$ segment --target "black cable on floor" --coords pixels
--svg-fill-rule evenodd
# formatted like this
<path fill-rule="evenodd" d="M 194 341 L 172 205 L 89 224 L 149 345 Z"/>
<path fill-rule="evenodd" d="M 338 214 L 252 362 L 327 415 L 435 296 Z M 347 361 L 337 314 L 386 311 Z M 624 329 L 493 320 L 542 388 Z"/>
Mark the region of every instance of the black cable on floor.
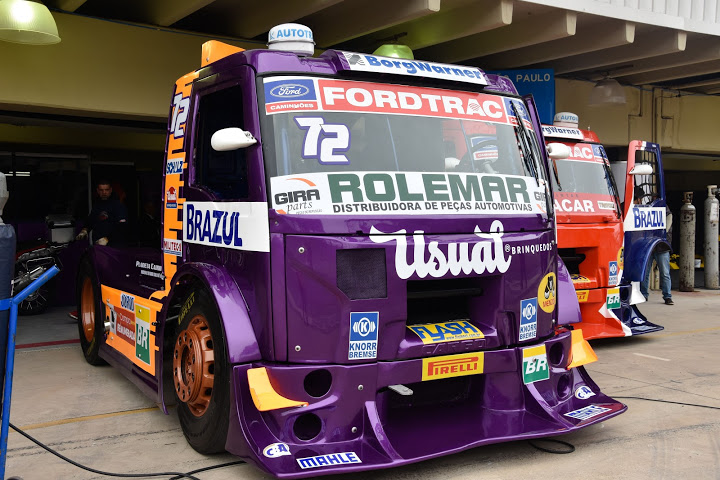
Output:
<path fill-rule="evenodd" d="M 656 402 L 674 404 L 712 409 L 716 409 L 720 410 L 720 407 L 710 406 L 706 405 L 694 404 L 657 399 L 647 398 L 643 397 L 625 396 L 613 396 L 614 399 L 636 399 Z"/>
<path fill-rule="evenodd" d="M 77 467 L 93 473 L 108 476 L 128 478 L 141 478 L 152 477 L 169 476 L 173 479 L 180 479 L 184 478 L 194 480 L 201 480 L 193 476 L 192 474 L 223 467 L 243 463 L 242 461 L 236 461 L 198 469 L 187 473 L 177 472 L 147 473 L 129 474 L 105 472 L 85 466 L 74 461 L 45 445 L 11 423 L 8 425 L 15 431 L 50 453 Z"/>
<path fill-rule="evenodd" d="M 569 454 L 575 452 L 575 447 L 571 444 L 567 442 L 555 439 L 546 438 L 542 439 L 528 440 L 528 443 L 535 448 L 539 450 L 547 453 L 558 454 Z M 566 450 L 561 450 L 549 449 L 536 444 L 536 442 L 543 442 L 554 443 L 562 445 L 568 448 Z"/>
<path fill-rule="evenodd" d="M 191 475 L 193 474 L 200 473 L 206 471 L 224 467 L 246 463 L 239 459 L 238 461 L 229 462 L 224 464 L 215 465 L 194 470 L 186 473 Z M 184 477 L 176 476 L 168 480 L 178 480 Z"/>

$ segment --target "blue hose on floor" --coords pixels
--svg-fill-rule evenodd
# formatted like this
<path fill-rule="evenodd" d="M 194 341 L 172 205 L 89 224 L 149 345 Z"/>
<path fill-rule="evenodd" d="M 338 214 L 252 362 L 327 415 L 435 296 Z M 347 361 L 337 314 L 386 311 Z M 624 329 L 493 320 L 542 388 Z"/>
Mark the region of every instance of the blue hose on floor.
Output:
<path fill-rule="evenodd" d="M 2 300 L 0 300 L 0 311 L 10 310 L 7 335 L 7 341 L 4 378 L 4 387 L 2 403 L 2 422 L 0 434 L 0 479 L 4 480 L 5 476 L 5 472 L 7 449 L 13 374 L 14 366 L 15 340 L 17 326 L 18 306 L 24 299 L 40 287 L 60 271 L 57 266 L 53 266 L 35 280 L 18 294 L 13 297 Z"/>

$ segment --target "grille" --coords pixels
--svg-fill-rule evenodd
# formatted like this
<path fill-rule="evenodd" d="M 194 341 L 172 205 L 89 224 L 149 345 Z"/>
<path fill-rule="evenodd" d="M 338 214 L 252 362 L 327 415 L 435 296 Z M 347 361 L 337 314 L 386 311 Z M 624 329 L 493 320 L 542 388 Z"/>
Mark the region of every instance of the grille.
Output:
<path fill-rule="evenodd" d="M 375 248 L 373 249 L 354 249 L 340 250 L 336 251 L 337 287 L 351 300 L 377 298 L 387 298 L 386 262 L 385 249 Z"/>

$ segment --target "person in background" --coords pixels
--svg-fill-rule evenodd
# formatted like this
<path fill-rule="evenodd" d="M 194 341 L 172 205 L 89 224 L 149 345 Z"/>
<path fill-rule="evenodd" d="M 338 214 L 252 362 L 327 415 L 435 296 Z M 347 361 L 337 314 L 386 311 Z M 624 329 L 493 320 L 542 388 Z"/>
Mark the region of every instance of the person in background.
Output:
<path fill-rule="evenodd" d="M 96 190 L 99 200 L 95 202 L 87 219 L 84 227 L 77 236 L 75 240 L 81 240 L 87 237 L 90 231 L 92 231 L 95 245 L 124 246 L 126 239 L 125 231 L 127 224 L 127 210 L 117 197 L 113 195 L 113 190 L 109 181 L 103 179 L 97 182 Z"/>
<path fill-rule="evenodd" d="M 670 267 L 669 263 L 670 259 L 670 250 L 660 252 L 656 249 L 650 257 L 649 262 L 646 268 L 645 276 L 641 284 L 640 289 L 646 300 L 648 300 L 649 296 L 648 286 L 649 282 L 649 276 L 653 259 L 657 263 L 659 271 L 660 285 L 664 302 L 667 305 L 675 305 L 672 299 L 671 288 Z M 671 244 L 672 224 L 672 214 L 667 206 L 666 208 L 666 227 L 668 244 Z"/>

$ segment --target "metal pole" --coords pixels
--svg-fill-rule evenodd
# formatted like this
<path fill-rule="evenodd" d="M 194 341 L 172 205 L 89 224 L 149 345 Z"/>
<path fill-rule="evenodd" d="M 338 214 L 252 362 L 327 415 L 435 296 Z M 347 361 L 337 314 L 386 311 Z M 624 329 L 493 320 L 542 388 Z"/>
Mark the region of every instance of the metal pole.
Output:
<path fill-rule="evenodd" d="M 718 237 L 719 213 L 718 209 L 719 203 L 715 195 L 717 189 L 717 185 L 708 185 L 708 197 L 705 201 L 704 205 L 705 209 L 705 222 L 704 255 L 705 259 L 704 264 L 704 272 L 705 288 L 712 289 L 718 289 L 719 285 L 718 270 L 719 266 L 718 255 Z"/>
<path fill-rule="evenodd" d="M 680 283 L 679 287 L 680 291 L 687 292 L 694 291 L 695 259 L 695 234 L 696 212 L 695 208 L 692 204 L 693 192 L 684 192 L 683 197 L 683 204 L 680 210 L 680 242 L 679 279 Z"/>

